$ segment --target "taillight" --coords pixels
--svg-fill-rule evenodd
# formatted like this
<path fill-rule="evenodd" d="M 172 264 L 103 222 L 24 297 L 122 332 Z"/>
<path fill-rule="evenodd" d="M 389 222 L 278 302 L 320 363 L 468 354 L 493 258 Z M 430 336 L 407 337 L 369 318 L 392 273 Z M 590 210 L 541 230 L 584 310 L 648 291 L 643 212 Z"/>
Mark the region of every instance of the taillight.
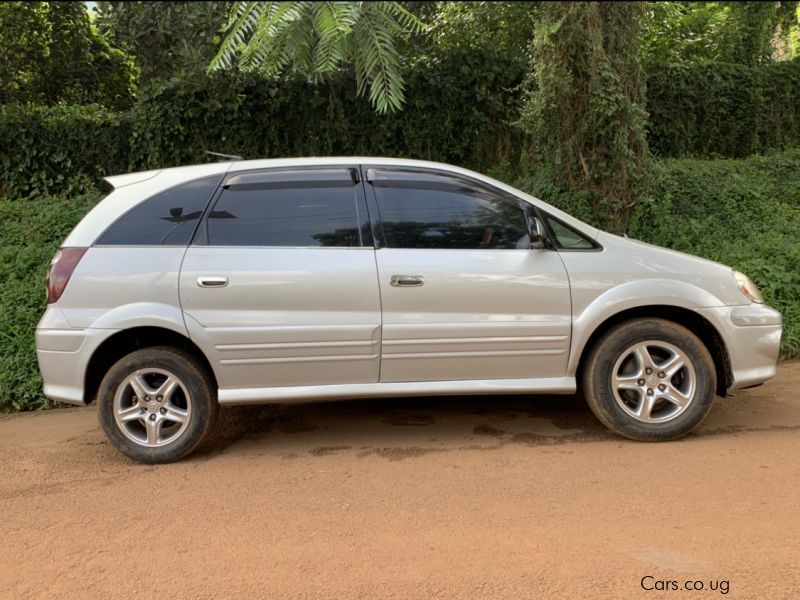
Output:
<path fill-rule="evenodd" d="M 69 247 L 60 249 L 52 260 L 47 277 L 47 303 L 53 303 L 58 301 L 77 265 L 88 248 L 82 247 Z"/>

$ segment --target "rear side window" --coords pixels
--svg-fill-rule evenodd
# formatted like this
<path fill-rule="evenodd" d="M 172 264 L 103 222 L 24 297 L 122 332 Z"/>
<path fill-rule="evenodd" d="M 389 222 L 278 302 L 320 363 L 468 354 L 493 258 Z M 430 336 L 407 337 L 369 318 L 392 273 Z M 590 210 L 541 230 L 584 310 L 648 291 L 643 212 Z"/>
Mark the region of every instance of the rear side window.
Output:
<path fill-rule="evenodd" d="M 190 182 L 167 190 L 150 198 L 124 214 L 102 234 L 96 243 L 98 245 L 110 245 L 183 246 L 188 244 L 211 197 L 221 179 L 220 174 Z"/>
<path fill-rule="evenodd" d="M 226 185 L 218 201 L 208 215 L 207 226 L 207 244 L 221 246 L 312 247 L 349 247 L 362 246 L 357 208 L 358 190 L 347 172 L 342 172 L 340 179 L 327 180 L 315 179 L 313 174 L 306 175 L 310 179 L 304 182 L 302 173 L 290 181 L 281 181 L 279 176 L 267 181 Z"/>
<path fill-rule="evenodd" d="M 395 248 L 482 249 L 529 249 L 530 237 L 524 209 L 516 199 L 504 197 L 499 193 L 460 178 L 427 174 L 416 177 L 407 173 L 384 172 L 384 178 L 374 178 L 373 183 L 387 246 Z"/>

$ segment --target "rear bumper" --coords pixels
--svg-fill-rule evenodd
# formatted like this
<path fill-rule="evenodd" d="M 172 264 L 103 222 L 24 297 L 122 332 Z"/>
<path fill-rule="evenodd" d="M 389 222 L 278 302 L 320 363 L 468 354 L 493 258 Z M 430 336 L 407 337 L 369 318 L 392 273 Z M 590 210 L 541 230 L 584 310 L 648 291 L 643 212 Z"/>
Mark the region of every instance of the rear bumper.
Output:
<path fill-rule="evenodd" d="M 725 342 L 730 360 L 732 373 L 732 382 L 728 389 L 729 392 L 761 384 L 776 375 L 782 329 L 782 320 L 779 312 L 765 305 L 753 304 L 740 306 L 706 308 L 699 310 L 717 329 Z"/>
<path fill-rule="evenodd" d="M 37 360 L 44 382 L 43 394 L 53 400 L 71 404 L 84 405 L 84 390 L 86 369 L 90 358 L 96 349 L 114 330 L 98 329 L 60 329 L 38 328 L 36 334 Z"/>

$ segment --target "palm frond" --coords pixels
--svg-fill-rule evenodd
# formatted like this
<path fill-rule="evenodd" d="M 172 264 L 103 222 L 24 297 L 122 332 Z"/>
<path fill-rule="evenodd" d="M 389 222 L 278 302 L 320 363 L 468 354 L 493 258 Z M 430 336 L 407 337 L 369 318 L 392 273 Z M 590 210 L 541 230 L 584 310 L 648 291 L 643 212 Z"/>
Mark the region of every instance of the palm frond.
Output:
<path fill-rule="evenodd" d="M 227 33 L 222 42 L 219 50 L 210 63 L 207 71 L 210 72 L 222 69 L 228 69 L 233 65 L 239 46 L 243 44 L 246 37 L 252 34 L 259 18 L 264 11 L 269 11 L 274 2 L 235 2 L 231 12 L 229 22 L 225 29 Z"/>
<path fill-rule="evenodd" d="M 355 66 L 357 94 L 367 96 L 378 112 L 398 111 L 404 100 L 404 86 L 396 40 L 426 30 L 426 26 L 398 2 L 284 1 L 280 2 L 235 2 L 224 39 L 217 54 L 209 66 L 209 71 L 230 68 L 236 63 L 244 70 L 259 70 L 267 74 L 277 74 L 288 69 L 305 75 L 316 81 L 334 71 L 348 61 Z"/>
<path fill-rule="evenodd" d="M 283 65 L 273 59 L 280 55 L 280 48 L 285 41 L 281 34 L 292 23 L 303 19 L 303 13 L 307 3 L 289 2 L 273 2 L 267 11 L 263 11 L 256 22 L 255 31 L 248 42 L 242 47 L 239 57 L 239 64 L 245 70 L 263 70 L 268 74 L 273 74 L 278 72 Z"/>

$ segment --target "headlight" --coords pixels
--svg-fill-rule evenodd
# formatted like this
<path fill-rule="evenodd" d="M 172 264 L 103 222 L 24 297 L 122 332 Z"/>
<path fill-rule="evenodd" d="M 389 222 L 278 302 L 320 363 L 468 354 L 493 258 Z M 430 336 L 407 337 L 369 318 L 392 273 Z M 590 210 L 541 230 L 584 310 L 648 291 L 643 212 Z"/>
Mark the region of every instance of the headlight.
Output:
<path fill-rule="evenodd" d="M 750 300 L 757 303 L 762 303 L 764 302 L 763 298 L 756 285 L 752 281 L 751 279 L 742 273 L 737 271 L 733 271 L 733 275 L 737 285 L 744 295 Z"/>

